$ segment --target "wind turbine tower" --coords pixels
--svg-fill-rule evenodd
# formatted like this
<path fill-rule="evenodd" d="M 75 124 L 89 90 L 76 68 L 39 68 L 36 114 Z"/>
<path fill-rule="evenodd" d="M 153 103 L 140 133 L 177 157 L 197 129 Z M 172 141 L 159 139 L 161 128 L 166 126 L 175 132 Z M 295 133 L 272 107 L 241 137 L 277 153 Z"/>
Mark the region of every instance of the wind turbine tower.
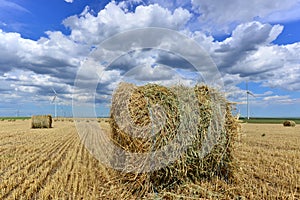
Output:
<path fill-rule="evenodd" d="M 57 118 L 57 93 L 54 89 L 53 87 L 52 89 L 54 93 L 53 100 L 52 98 L 52 103 L 54 103 L 55 109 L 55 118 Z"/>
<path fill-rule="evenodd" d="M 250 119 L 250 115 L 249 102 L 249 95 L 253 96 L 254 97 L 255 97 L 253 93 L 248 90 L 248 80 L 246 83 L 246 87 L 247 101 L 247 119 L 249 120 Z"/>

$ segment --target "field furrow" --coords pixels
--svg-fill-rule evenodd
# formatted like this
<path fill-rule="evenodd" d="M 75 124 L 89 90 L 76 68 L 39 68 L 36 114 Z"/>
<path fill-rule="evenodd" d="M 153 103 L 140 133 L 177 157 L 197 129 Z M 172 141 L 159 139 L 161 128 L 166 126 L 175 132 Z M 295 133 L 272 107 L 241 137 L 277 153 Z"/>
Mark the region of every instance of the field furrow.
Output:
<path fill-rule="evenodd" d="M 18 151 L 9 152 L 8 157 L 11 157 L 11 159 L 4 159 L 1 166 L 2 170 L 0 174 L 1 176 L 5 176 L 6 171 L 10 173 L 8 174 L 13 174 L 25 167 L 29 167 L 35 163 L 38 158 L 39 160 L 41 156 L 45 156 L 51 154 L 57 150 L 64 142 L 63 139 L 60 143 L 54 144 L 49 143 L 47 144 L 38 144 L 34 146 L 36 147 L 31 149 L 33 150 L 30 150 L 31 147 L 28 145 L 24 146 L 23 148 L 21 147 L 18 148 Z M 11 169 L 15 166 L 19 166 L 15 169 Z M 11 175 L 6 175 L 9 176 Z"/>
<path fill-rule="evenodd" d="M 72 148 L 69 148 L 73 145 L 75 138 L 76 137 L 72 137 L 60 148 L 61 149 L 54 154 L 53 154 L 45 161 L 35 168 L 34 173 L 30 174 L 30 176 L 27 176 L 26 180 L 21 186 L 20 184 L 21 192 L 17 193 L 18 194 L 13 194 L 14 198 L 17 197 L 17 199 L 19 199 L 25 196 L 26 198 L 24 199 L 30 199 L 36 196 L 36 194 L 40 188 L 44 186 L 47 179 L 49 179 L 59 170 L 62 165 L 62 162 L 66 157 L 67 152 Z"/>
<path fill-rule="evenodd" d="M 38 137 L 41 141 L 36 143 L 40 146 L 33 151 L 28 152 L 21 149 L 16 152 L 19 154 L 23 152 L 21 160 L 18 160 L 16 165 L 12 165 L 11 164 L 12 168 L 2 168 L 0 187 L 0 199 L 2 199 L 11 196 L 15 198 L 17 197 L 21 198 L 27 189 L 31 187 L 27 186 L 33 183 L 36 185 L 38 178 L 46 177 L 55 171 L 57 162 L 64 159 L 63 155 L 68 150 L 76 138 L 76 135 L 71 133 L 67 134 L 62 133 L 63 134 L 56 133 L 52 135 L 45 135 L 45 133 L 43 137 Z M 26 144 L 23 149 L 30 148 L 35 142 L 31 143 L 29 139 L 26 147 Z M 48 141 L 45 146 L 43 141 Z M 16 161 L 12 161 L 13 164 Z"/>
<path fill-rule="evenodd" d="M 73 141 L 71 148 L 70 148 L 61 164 L 62 168 L 59 168 L 55 174 L 54 173 L 50 180 L 49 178 L 45 183 L 45 187 L 44 187 L 40 190 L 38 195 L 43 199 L 53 199 L 58 197 L 58 195 L 61 196 L 68 193 L 66 191 L 70 190 L 71 189 L 67 187 L 71 185 L 72 181 L 73 183 L 72 177 L 74 165 L 75 165 L 80 156 L 79 152 L 84 149 L 80 143 L 78 139 L 77 135 L 73 134 L 76 136 L 76 140 Z M 58 189 L 60 188 L 64 188 L 64 192 Z"/>
<path fill-rule="evenodd" d="M 46 158 L 50 156 L 56 152 L 60 150 L 58 149 L 63 146 L 68 139 L 68 137 L 65 141 L 62 137 L 60 141 L 59 139 L 56 143 L 46 143 L 48 144 L 41 143 L 36 145 L 29 143 L 22 149 L 18 149 L 18 151 L 13 151 L 8 154 L 13 156 L 9 159 L 2 159 L 4 164 L 6 160 L 11 162 L 6 164 L 6 168 L 2 166 L 1 175 L 2 178 L 11 177 L 14 173 L 15 175 L 18 171 L 22 171 L 25 167 L 28 170 L 35 167 L 35 163 L 40 159 L 42 158 Z M 27 149 L 31 148 L 35 150 L 33 151 L 28 152 Z M 17 165 L 13 165 L 13 163 L 17 163 Z M 46 135 L 44 139 L 42 140 L 46 140 Z M 30 147 L 35 146 L 35 148 Z"/>

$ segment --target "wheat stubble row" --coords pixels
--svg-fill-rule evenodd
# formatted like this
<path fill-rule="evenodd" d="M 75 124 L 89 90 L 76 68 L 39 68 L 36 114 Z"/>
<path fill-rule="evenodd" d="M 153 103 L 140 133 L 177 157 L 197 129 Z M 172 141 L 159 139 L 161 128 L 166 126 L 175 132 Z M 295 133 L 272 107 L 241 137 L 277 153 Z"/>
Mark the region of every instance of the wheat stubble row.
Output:
<path fill-rule="evenodd" d="M 81 143 L 76 131 L 74 124 L 70 123 L 58 123 L 51 129 L 40 129 L 32 130 L 25 126 L 20 128 L 27 131 L 9 130 L 5 131 L 5 127 L 1 127 L 0 144 L 0 199 L 51 199 L 58 198 L 62 199 L 73 198 L 73 199 L 97 197 L 97 193 L 100 194 L 99 187 L 104 182 L 99 162 L 90 155 Z"/>

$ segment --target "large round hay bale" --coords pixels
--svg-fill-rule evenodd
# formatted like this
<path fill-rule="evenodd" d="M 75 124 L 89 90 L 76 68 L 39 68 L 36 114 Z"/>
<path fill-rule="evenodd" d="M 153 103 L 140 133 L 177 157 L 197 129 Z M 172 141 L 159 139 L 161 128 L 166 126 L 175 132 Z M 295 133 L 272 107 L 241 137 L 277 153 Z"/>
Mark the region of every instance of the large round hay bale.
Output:
<path fill-rule="evenodd" d="M 50 115 L 39 115 L 35 116 L 32 116 L 31 121 L 31 128 L 51 128 L 52 126 L 52 116 Z"/>
<path fill-rule="evenodd" d="M 174 86 L 169 88 L 154 84 L 148 84 L 144 86 L 136 86 L 132 84 L 125 83 L 121 83 L 113 94 L 111 112 L 111 127 L 112 131 L 111 138 L 115 144 L 117 153 L 124 154 L 121 160 L 113 160 L 114 166 L 118 166 L 120 170 L 124 169 L 124 162 L 127 158 L 124 152 L 137 153 L 141 153 L 154 152 L 168 145 L 180 132 L 190 131 L 181 127 L 182 121 L 186 120 L 188 125 L 194 122 L 189 112 L 197 114 L 196 128 L 197 132 L 193 137 L 192 143 L 185 144 L 185 140 L 180 141 L 182 146 L 187 146 L 184 152 L 176 160 L 157 170 L 146 172 L 133 172 L 127 173 L 121 172 L 120 177 L 124 183 L 130 187 L 132 192 L 139 196 L 154 189 L 159 190 L 165 188 L 170 188 L 176 185 L 189 181 L 198 181 L 202 179 L 209 179 L 216 176 L 228 181 L 233 179 L 233 173 L 235 169 L 235 163 L 232 155 L 232 151 L 234 147 L 234 142 L 238 134 L 238 124 L 236 118 L 232 116 L 230 105 L 222 95 L 215 90 L 205 86 L 196 86 L 193 88 L 182 86 Z M 219 135 L 214 135 L 214 129 L 217 125 L 212 123 L 212 121 L 223 121 L 221 130 Z M 184 107 L 188 104 L 180 104 L 180 102 L 187 102 L 194 98 L 195 101 L 194 107 Z M 224 113 L 223 118 L 216 114 L 216 106 L 222 107 Z M 207 147 L 208 153 L 204 155 L 200 152 Z M 210 150 L 207 143 L 211 143 L 212 148 Z M 145 132 L 149 137 L 144 137 Z M 216 105 L 217 101 L 221 105 Z M 165 119 L 164 124 L 161 119 Z M 207 142 L 204 146 L 203 141 Z"/>
<path fill-rule="evenodd" d="M 111 123 L 112 129 L 112 137 L 117 144 L 124 150 L 137 153 L 147 152 L 154 148 L 155 149 L 159 148 L 167 143 L 176 132 L 179 121 L 178 105 L 175 94 L 173 93 L 165 87 L 153 84 L 139 87 L 137 87 L 131 84 L 122 84 L 114 95 L 112 104 L 111 115 L 112 119 Z M 152 140 L 148 138 L 147 139 L 132 137 L 127 133 L 133 131 L 131 122 L 138 127 L 145 127 L 145 132 L 151 132 L 151 114 L 149 111 L 148 106 L 154 106 L 161 105 L 167 115 L 167 119 L 163 128 L 159 130 L 159 132 L 155 133 L 156 137 L 156 142 L 154 144 Z M 129 114 L 130 120 L 121 123 L 127 128 L 126 133 L 116 122 L 116 116 L 122 117 Z M 128 105 L 121 105 L 127 102 L 124 99 L 125 93 L 129 94 L 129 90 L 132 90 L 131 96 L 126 100 L 129 101 Z M 128 107 L 128 109 L 120 109 L 120 108 Z M 158 111 L 156 113 L 152 113 L 152 115 L 156 115 Z M 156 147 L 151 146 L 153 143 Z"/>
<path fill-rule="evenodd" d="M 291 120 L 287 120 L 283 122 L 283 126 L 288 127 L 295 127 L 296 126 L 296 122 Z"/>
<path fill-rule="evenodd" d="M 198 109 L 199 113 L 199 118 L 197 126 L 197 134 L 193 137 L 193 141 L 192 145 L 188 147 L 183 155 L 175 162 L 168 166 L 152 173 L 151 178 L 153 183 L 160 188 L 169 187 L 175 183 L 179 184 L 188 181 L 196 182 L 202 179 L 209 179 L 216 176 L 227 181 L 231 181 L 234 179 L 235 163 L 232 155 L 232 151 L 234 148 L 234 142 L 237 138 L 239 125 L 236 119 L 231 112 L 231 106 L 221 94 L 215 90 L 204 85 L 198 85 L 193 88 L 198 102 L 198 107 L 193 109 Z M 218 134 L 212 130 L 214 125 L 211 121 L 221 121 L 219 113 L 215 109 L 213 104 L 217 103 L 225 110 L 225 119 L 222 127 L 222 131 Z M 175 87 L 174 90 L 181 91 L 176 95 L 187 95 L 182 91 L 187 91 L 191 88 L 181 88 Z M 203 156 L 203 150 L 209 152 Z"/>

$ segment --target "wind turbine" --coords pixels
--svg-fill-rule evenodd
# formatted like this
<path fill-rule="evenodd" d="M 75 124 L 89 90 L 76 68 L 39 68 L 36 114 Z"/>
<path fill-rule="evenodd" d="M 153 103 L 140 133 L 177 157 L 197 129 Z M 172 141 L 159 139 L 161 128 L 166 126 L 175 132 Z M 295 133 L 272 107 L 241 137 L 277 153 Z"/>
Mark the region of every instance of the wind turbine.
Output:
<path fill-rule="evenodd" d="M 248 80 L 246 83 L 246 87 L 247 101 L 247 119 L 249 120 L 250 119 L 249 112 L 250 114 L 249 105 L 249 95 L 253 96 L 254 97 L 256 96 L 251 92 L 248 90 Z"/>
<path fill-rule="evenodd" d="M 57 93 L 54 89 L 53 87 L 52 90 L 54 93 L 53 100 L 52 98 L 52 103 L 56 104 L 55 105 L 55 118 L 57 118 Z"/>

